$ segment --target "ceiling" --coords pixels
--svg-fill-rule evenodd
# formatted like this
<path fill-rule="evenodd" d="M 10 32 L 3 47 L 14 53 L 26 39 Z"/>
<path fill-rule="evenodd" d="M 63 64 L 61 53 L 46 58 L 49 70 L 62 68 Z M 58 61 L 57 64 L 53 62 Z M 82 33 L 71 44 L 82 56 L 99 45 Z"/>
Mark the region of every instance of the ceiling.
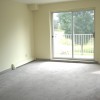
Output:
<path fill-rule="evenodd" d="M 70 1 L 79 1 L 77 0 L 14 0 L 16 1 L 28 4 L 40 4 L 53 3 L 59 2 Z"/>

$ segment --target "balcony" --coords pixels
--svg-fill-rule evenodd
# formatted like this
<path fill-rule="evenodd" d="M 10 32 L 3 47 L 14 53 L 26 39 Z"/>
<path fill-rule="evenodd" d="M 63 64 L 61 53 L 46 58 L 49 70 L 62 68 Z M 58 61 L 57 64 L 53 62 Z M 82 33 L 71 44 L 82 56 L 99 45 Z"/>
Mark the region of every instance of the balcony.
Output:
<path fill-rule="evenodd" d="M 93 34 L 72 34 L 74 35 L 70 34 L 54 34 L 53 43 L 53 49 L 54 57 L 57 58 L 71 58 L 86 59 L 93 59 L 94 57 L 94 39 Z"/>

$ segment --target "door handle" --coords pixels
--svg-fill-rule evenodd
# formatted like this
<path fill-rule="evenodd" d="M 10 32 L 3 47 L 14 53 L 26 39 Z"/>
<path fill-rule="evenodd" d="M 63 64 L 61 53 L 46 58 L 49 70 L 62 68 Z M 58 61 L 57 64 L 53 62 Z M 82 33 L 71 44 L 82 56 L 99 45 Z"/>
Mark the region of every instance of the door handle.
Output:
<path fill-rule="evenodd" d="M 95 33 L 94 31 L 93 36 L 95 39 Z"/>

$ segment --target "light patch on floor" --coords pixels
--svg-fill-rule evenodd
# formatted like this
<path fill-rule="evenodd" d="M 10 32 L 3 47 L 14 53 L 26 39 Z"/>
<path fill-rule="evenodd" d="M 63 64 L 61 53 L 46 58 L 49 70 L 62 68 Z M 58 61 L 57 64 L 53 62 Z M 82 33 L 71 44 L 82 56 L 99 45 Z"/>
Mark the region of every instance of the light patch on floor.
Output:
<path fill-rule="evenodd" d="M 96 72 L 92 72 L 92 74 L 96 74 L 100 75 L 100 71 L 94 71 Z"/>

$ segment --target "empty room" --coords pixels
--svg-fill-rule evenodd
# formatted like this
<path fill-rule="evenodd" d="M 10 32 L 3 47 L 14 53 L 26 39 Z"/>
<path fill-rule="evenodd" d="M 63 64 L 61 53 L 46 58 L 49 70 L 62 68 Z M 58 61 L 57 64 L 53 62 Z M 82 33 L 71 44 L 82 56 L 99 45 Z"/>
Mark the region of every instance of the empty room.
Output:
<path fill-rule="evenodd" d="M 0 0 L 0 100 L 100 100 L 100 43 L 100 12 L 100 0 Z"/>

